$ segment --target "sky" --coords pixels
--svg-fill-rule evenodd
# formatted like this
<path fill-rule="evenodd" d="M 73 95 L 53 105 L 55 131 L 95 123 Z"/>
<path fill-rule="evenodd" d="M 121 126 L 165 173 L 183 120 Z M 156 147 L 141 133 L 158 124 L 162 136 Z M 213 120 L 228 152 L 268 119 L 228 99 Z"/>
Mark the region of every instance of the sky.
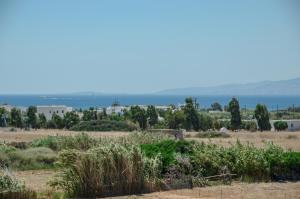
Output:
<path fill-rule="evenodd" d="M 126 0 L 91 0 L 87 1 L 79 0 L 51 0 L 47 1 L 31 0 L 24 1 L 10 0 L 0 0 L 0 94 L 9 94 L 67 93 L 89 91 L 109 93 L 122 93 L 143 94 L 173 88 L 223 85 L 221 84 L 256 82 L 266 80 L 281 80 L 300 77 L 300 3 L 296 0 L 226 0 L 163 0 Z"/>

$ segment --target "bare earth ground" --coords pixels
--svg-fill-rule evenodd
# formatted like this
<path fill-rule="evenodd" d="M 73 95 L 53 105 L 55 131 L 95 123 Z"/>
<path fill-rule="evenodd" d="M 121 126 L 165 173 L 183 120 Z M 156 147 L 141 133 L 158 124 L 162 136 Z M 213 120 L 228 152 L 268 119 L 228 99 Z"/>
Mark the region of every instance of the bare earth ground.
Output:
<path fill-rule="evenodd" d="M 135 199 L 133 198 L 142 199 L 187 199 L 191 198 L 212 199 L 216 199 L 220 198 L 227 199 L 291 199 L 300 199 L 300 182 L 292 183 L 294 182 L 288 182 L 284 183 L 253 183 L 249 184 L 245 183 L 234 183 L 229 186 L 216 186 L 200 188 L 189 189 L 175 190 L 170 191 L 158 192 L 147 194 L 129 196 L 115 197 L 113 199 Z M 45 191 L 51 188 L 46 185 L 48 180 L 54 175 L 54 171 L 44 170 L 37 171 L 19 171 L 14 173 L 17 178 L 25 182 L 27 187 L 37 191 Z"/>
<path fill-rule="evenodd" d="M 288 182 L 286 183 L 254 183 L 250 184 L 242 183 L 235 183 L 229 186 L 216 186 L 200 188 L 189 189 L 177 190 L 162 192 L 157 192 L 149 194 L 134 196 L 115 197 L 115 199 L 135 199 L 133 198 L 142 199 L 199 199 L 197 198 L 206 199 L 300 199 L 300 182 L 294 183 Z"/>
<path fill-rule="evenodd" d="M 190 134 L 191 136 L 190 138 L 186 138 L 186 139 L 191 140 L 202 141 L 206 143 L 211 143 L 227 147 L 235 143 L 238 139 L 241 143 L 245 144 L 248 142 L 252 144 L 257 147 L 262 147 L 268 142 L 273 142 L 273 143 L 282 147 L 287 150 L 291 149 L 292 150 L 296 151 L 300 151 L 300 131 L 294 132 L 252 132 L 242 131 L 240 132 L 229 132 L 230 137 L 228 138 L 197 138 L 193 137 L 197 133 L 191 132 L 185 134 Z"/>

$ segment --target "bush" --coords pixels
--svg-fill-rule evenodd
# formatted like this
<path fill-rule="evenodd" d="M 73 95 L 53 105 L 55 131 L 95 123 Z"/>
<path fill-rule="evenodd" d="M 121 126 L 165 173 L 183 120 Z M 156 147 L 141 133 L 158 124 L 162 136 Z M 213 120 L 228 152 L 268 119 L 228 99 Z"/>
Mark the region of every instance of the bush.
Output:
<path fill-rule="evenodd" d="M 208 131 L 206 132 L 200 132 L 195 135 L 195 137 L 202 138 L 229 138 L 230 136 L 229 134 L 225 133 L 218 132 L 212 131 Z"/>
<path fill-rule="evenodd" d="M 252 121 L 242 121 L 242 123 L 241 128 L 251 132 L 253 132 L 257 131 L 257 126 L 256 122 Z"/>
<path fill-rule="evenodd" d="M 78 124 L 70 128 L 71 130 L 78 131 L 132 131 L 137 129 L 137 128 L 134 124 L 127 122 L 122 121 L 104 120 L 93 120 L 91 121 L 82 121 Z"/>
<path fill-rule="evenodd" d="M 92 149 L 86 152 L 82 152 L 74 150 L 67 150 L 60 153 L 59 160 L 59 165 L 63 171 L 51 182 L 51 186 L 61 188 L 68 193 L 69 197 L 101 197 L 136 193 L 140 193 L 148 189 L 148 184 L 154 184 L 160 172 L 160 164 L 159 159 L 155 158 L 150 160 L 143 157 L 139 147 L 134 146 L 127 148 L 117 144 Z"/>
<path fill-rule="evenodd" d="M 94 146 L 96 146 L 97 142 L 97 140 L 93 138 L 92 138 L 86 134 L 82 133 L 79 134 L 75 136 L 49 136 L 45 138 L 34 140 L 31 144 L 32 147 L 46 147 L 51 149 L 55 151 L 59 151 L 65 149 L 70 149 L 87 150 Z"/>
<path fill-rule="evenodd" d="M 54 167 L 54 163 L 56 160 L 56 155 L 51 149 L 43 147 L 39 147 L 37 148 L 31 148 L 24 150 L 8 150 L 5 152 L 0 152 L 1 161 L 0 162 L 0 166 L 3 166 L 16 169 L 22 170 L 39 169 L 43 169 L 52 168 Z"/>
<path fill-rule="evenodd" d="M 162 160 L 163 172 L 165 172 L 166 171 L 168 167 L 175 163 L 175 154 L 178 153 L 183 154 L 187 154 L 192 153 L 192 143 L 190 142 L 181 140 L 181 141 L 170 140 L 167 140 L 156 143 L 148 144 L 142 144 L 141 147 L 142 152 L 147 156 L 145 157 L 153 158 L 157 156 L 160 156 Z"/>
<path fill-rule="evenodd" d="M 21 183 L 18 181 L 16 179 L 7 169 L 3 169 L 1 170 L 0 171 L 0 198 L 9 198 L 28 199 L 35 199 L 37 198 L 37 194 L 34 192 L 26 189 L 24 183 Z"/>
<path fill-rule="evenodd" d="M 283 121 L 278 121 L 274 122 L 274 127 L 276 131 L 282 131 L 287 129 L 288 127 L 288 126 L 287 122 Z"/>
<path fill-rule="evenodd" d="M 8 170 L 4 169 L 3 169 L 1 170 L 0 171 L 0 194 L 1 192 L 14 191 L 20 191 L 24 189 L 25 187 L 25 185 L 18 182 L 15 178 Z"/>

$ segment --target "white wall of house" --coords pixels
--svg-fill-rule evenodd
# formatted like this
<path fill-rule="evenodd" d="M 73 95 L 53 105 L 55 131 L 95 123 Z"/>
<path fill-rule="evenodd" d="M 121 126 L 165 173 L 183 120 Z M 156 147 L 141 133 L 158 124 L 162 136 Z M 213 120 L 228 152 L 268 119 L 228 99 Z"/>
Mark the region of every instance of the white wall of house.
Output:
<path fill-rule="evenodd" d="M 52 105 L 50 106 L 37 106 L 37 114 L 44 114 L 47 120 L 50 120 L 52 117 L 53 113 L 54 113 L 60 116 L 60 117 L 64 117 L 64 114 L 68 112 L 70 112 L 74 109 L 72 107 L 68 107 L 63 105 Z"/>

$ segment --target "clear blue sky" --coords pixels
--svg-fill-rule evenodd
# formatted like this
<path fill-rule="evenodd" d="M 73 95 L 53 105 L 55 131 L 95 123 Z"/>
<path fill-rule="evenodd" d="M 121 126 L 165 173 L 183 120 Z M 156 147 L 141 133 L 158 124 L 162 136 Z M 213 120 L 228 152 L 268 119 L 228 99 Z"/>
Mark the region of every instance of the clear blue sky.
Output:
<path fill-rule="evenodd" d="M 209 0 L 205 1 L 197 0 L 146 0 L 126 1 L 120 0 L 78 1 L 74 0 L 66 1 L 57 0 L 41 1 L 29 1 L 0 0 L 0 93 L 65 93 L 83 91 L 91 91 L 117 93 L 145 93 L 170 88 L 197 86 L 207 86 L 231 83 L 242 83 L 266 80 L 279 80 L 300 77 L 300 3 L 296 0 L 225 0 Z"/>

